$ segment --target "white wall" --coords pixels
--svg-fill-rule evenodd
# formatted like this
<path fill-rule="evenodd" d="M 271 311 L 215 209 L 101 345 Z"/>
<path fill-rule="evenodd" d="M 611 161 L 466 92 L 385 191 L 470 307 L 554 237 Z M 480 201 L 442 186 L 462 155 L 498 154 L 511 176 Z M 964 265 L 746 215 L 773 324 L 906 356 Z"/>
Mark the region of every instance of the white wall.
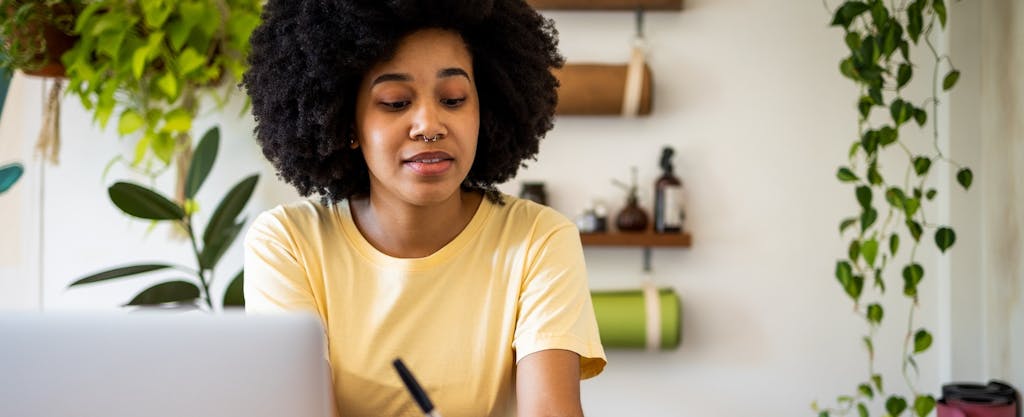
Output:
<path fill-rule="evenodd" d="M 606 373 L 583 384 L 585 409 L 590 416 L 637 415 L 670 416 L 809 415 L 812 399 L 829 405 L 836 395 L 849 393 L 868 375 L 859 337 L 865 330 L 833 276 L 834 261 L 846 252 L 837 234 L 838 219 L 855 213 L 851 189 L 836 182 L 834 175 L 856 133 L 855 88 L 837 72 L 844 48 L 839 30 L 827 28 L 829 17 L 819 1 L 687 0 L 681 13 L 649 13 L 646 22 L 655 87 L 654 115 L 639 119 L 562 117 L 543 144 L 539 160 L 519 175 L 520 180 L 546 180 L 551 205 L 571 216 L 596 197 L 617 208 L 624 197 L 609 179 L 627 180 L 630 166 L 640 167 L 641 197 L 649 207 L 660 147 L 670 145 L 677 149 L 676 166 L 688 192 L 688 224 L 695 241 L 692 250 L 654 250 L 654 273 L 658 283 L 676 288 L 684 303 L 683 346 L 676 351 L 657 353 L 610 351 Z M 115 179 L 134 177 L 128 170 L 115 166 L 106 182 L 100 176 L 106 162 L 123 147 L 112 132 L 99 132 L 75 100 L 67 99 L 63 119 L 64 145 L 60 167 L 46 167 L 44 178 L 33 160 L 18 194 L 3 195 L 4 213 L 20 210 L 23 227 L 2 239 L 15 239 L 23 252 L 20 265 L 0 265 L 0 308 L 38 308 L 37 273 L 32 267 L 39 242 L 33 215 L 41 209 L 31 190 L 42 190 L 44 228 L 42 302 L 44 309 L 114 309 L 155 278 L 65 290 L 73 279 L 116 264 L 154 260 L 192 264 L 185 244 L 166 240 L 167 230 L 159 227 L 146 236 L 148 225 L 119 215 L 106 197 L 105 186 Z M 235 118 L 240 104 L 235 102 L 221 115 L 209 115 L 198 121 L 197 133 L 218 122 L 222 127 L 222 155 L 199 199 L 208 213 L 229 186 L 251 172 L 262 172 L 261 182 L 247 211 L 250 216 L 296 196 L 276 179 L 251 138 L 252 120 Z M 562 50 L 570 61 L 626 62 L 634 22 L 630 12 L 551 12 L 561 34 Z M 935 331 L 936 348 L 921 359 L 921 388 L 936 391 L 951 365 L 949 285 L 936 274 L 925 278 L 919 322 Z M 39 81 L 17 77 L 0 128 L 0 160 L 30 158 L 31 140 L 39 123 Z M 640 249 L 586 249 L 593 288 L 636 287 L 642 262 Z M 906 392 L 897 371 L 907 304 L 901 301 L 899 277 L 892 275 L 890 300 L 904 307 L 888 309 L 889 326 L 876 341 L 890 389 Z M 220 284 L 242 264 L 238 245 L 225 256 Z M 928 272 L 944 270 L 932 254 L 918 255 Z M 924 133 L 905 131 L 905 135 L 928 143 Z M 508 193 L 518 193 L 518 180 L 502 187 Z M 942 221 L 948 214 L 939 210 L 928 217 Z M 158 181 L 169 190 L 170 175 Z M 912 91 L 922 91 L 929 86 L 917 83 Z M 887 169 L 902 173 L 901 167 L 892 163 Z M 944 194 L 949 182 L 936 184 Z M 917 74 L 931 73 L 926 65 Z"/>

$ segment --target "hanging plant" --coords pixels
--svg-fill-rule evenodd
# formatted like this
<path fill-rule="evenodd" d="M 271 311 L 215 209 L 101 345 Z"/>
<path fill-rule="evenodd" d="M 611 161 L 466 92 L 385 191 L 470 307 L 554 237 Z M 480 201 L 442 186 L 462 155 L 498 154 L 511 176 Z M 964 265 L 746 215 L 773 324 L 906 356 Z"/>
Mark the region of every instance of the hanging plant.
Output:
<path fill-rule="evenodd" d="M 943 0 L 845 1 L 832 14 L 832 25 L 844 28 L 843 40 L 850 53 L 839 64 L 839 72 L 859 86 L 860 94 L 856 106 L 858 121 L 857 139 L 851 144 L 848 156 L 849 162 L 838 168 L 837 177 L 842 183 L 850 185 L 857 202 L 856 215 L 842 220 L 839 225 L 840 234 L 849 240 L 846 257 L 836 263 L 835 276 L 845 293 L 853 301 L 855 313 L 865 320 L 869 332 L 861 338 L 868 355 L 866 372 L 854 391 L 838 397 L 835 407 L 820 408 L 816 403 L 812 406 L 819 416 L 846 415 L 855 411 L 862 417 L 870 416 L 869 405 L 881 402 L 887 416 L 927 416 L 934 410 L 936 401 L 933 395 L 916 387 L 918 357 L 929 349 L 932 343 L 932 334 L 916 322 L 914 315 L 920 307 L 919 290 L 927 277 L 925 267 L 916 261 L 919 244 L 932 241 L 943 254 L 955 243 L 956 235 L 952 227 L 935 223 L 926 218 L 926 208 L 939 192 L 927 182 L 935 163 L 945 163 L 957 168 L 957 181 L 966 190 L 972 183 L 972 171 L 949 159 L 938 145 L 939 127 L 935 117 L 939 104 L 939 89 L 948 90 L 955 86 L 960 76 L 949 57 L 937 51 L 931 37 L 944 29 L 947 21 L 947 9 Z M 875 336 L 882 325 L 887 308 L 881 301 L 890 284 L 892 269 L 898 271 L 902 292 L 910 306 L 907 324 L 903 346 L 897 350 L 908 396 L 895 393 L 875 366 L 875 356 L 895 353 L 875 345 Z M 924 99 L 908 97 L 905 90 L 925 60 L 935 65 L 928 80 L 933 87 Z M 925 153 L 918 153 L 901 133 L 915 125 L 931 129 L 931 143 Z M 888 178 L 882 175 L 881 160 L 892 160 L 889 154 L 901 156 L 907 165 L 904 175 Z M 930 54 L 920 59 L 911 56 L 911 45 L 924 44 Z M 909 255 L 905 263 L 890 265 L 901 250 Z"/>
<path fill-rule="evenodd" d="M 76 20 L 74 31 L 81 39 L 63 58 L 69 77 L 68 91 L 79 97 L 84 107 L 92 112 L 94 121 L 104 128 L 116 113 L 118 135 L 138 137 L 131 165 L 154 175 L 177 160 L 178 186 L 176 192 L 179 202 L 184 202 L 185 177 L 191 157 L 192 141 L 191 135 L 192 123 L 199 111 L 201 94 L 208 93 L 219 107 L 226 102 L 247 67 L 246 60 L 251 32 L 260 23 L 260 0 L 97 0 L 89 3 Z"/>

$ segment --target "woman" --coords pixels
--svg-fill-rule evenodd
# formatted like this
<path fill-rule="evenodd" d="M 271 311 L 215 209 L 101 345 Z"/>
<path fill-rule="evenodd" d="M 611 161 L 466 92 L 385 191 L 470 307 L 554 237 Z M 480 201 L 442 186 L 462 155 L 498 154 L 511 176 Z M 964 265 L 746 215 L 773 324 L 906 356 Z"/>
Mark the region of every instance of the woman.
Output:
<path fill-rule="evenodd" d="M 310 310 L 324 322 L 338 410 L 342 416 L 377 416 L 420 415 L 390 364 L 398 356 L 409 365 L 444 416 L 580 416 L 579 380 L 599 374 L 606 363 L 590 301 L 578 231 L 569 221 L 550 208 L 499 193 L 494 186 L 512 178 L 523 161 L 536 155 L 539 140 L 552 126 L 557 83 L 548 70 L 561 65 L 554 26 L 521 0 L 480 1 L 272 0 L 264 7 L 264 21 L 252 35 L 251 68 L 242 81 L 251 95 L 258 142 L 282 179 L 294 185 L 302 196 L 319 195 L 321 202 L 309 200 L 281 206 L 259 215 L 247 234 L 245 261 L 247 309 L 251 311 Z"/>

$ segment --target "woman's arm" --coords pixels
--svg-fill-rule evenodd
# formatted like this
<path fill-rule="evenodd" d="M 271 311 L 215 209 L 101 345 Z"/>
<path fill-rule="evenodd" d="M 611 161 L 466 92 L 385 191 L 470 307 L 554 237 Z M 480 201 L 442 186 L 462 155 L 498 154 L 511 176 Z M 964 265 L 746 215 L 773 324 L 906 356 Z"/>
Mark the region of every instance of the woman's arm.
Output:
<path fill-rule="evenodd" d="M 522 358 L 516 366 L 516 389 L 518 413 L 519 417 L 583 417 L 580 396 L 580 356 L 571 350 L 549 349 L 536 352 Z"/>

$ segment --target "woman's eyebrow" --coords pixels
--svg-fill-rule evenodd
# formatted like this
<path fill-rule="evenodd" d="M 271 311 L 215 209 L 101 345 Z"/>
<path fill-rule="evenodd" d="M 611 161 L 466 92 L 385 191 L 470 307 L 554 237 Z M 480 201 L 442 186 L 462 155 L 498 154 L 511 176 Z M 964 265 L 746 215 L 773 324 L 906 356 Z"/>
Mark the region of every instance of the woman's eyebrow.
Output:
<path fill-rule="evenodd" d="M 404 82 L 408 82 L 412 80 L 411 76 L 407 74 L 389 73 L 385 73 L 375 78 L 371 84 L 371 87 L 377 84 L 385 82 L 393 81 Z"/>
<path fill-rule="evenodd" d="M 466 71 L 460 68 L 456 68 L 446 68 L 439 71 L 437 75 L 438 78 L 445 78 L 457 76 L 463 76 L 468 80 L 472 81 Z"/>

